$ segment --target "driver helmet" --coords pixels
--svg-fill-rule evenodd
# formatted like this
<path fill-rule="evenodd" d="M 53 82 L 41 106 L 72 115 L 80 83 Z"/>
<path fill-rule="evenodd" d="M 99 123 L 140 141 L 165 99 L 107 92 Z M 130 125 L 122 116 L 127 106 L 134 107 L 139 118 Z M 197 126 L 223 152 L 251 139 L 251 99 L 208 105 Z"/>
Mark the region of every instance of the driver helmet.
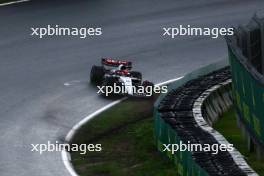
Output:
<path fill-rule="evenodd" d="M 120 66 L 119 64 L 119 70 L 126 70 L 127 69 L 125 65 L 121 64 Z"/>

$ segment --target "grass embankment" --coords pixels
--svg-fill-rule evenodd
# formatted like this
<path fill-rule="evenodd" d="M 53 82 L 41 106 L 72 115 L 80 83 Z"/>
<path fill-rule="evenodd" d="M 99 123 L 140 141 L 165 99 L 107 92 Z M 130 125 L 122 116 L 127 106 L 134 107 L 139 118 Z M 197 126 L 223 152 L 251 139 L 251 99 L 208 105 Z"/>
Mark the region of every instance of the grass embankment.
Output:
<path fill-rule="evenodd" d="M 247 162 L 260 176 L 264 176 L 264 160 L 260 161 L 257 160 L 256 153 L 254 152 L 249 152 L 247 149 L 247 144 L 246 140 L 241 131 L 237 126 L 234 107 L 233 109 L 232 107 L 228 112 L 224 113 L 217 123 L 215 123 L 214 128 L 215 129 L 223 135 L 229 142 L 229 143 L 233 144 L 236 149 L 244 156 Z"/>
<path fill-rule="evenodd" d="M 136 176 L 140 175 L 149 176 L 175 176 L 176 172 L 173 164 L 163 158 L 158 152 L 154 143 L 153 132 L 153 120 L 152 116 L 153 108 L 152 108 L 154 100 L 141 100 L 129 99 L 102 113 L 93 119 L 83 127 L 81 129 L 76 135 L 73 143 L 83 144 L 96 143 L 102 144 L 103 151 L 99 152 L 91 152 L 84 155 L 77 153 L 71 153 L 73 164 L 77 172 L 82 176 L 125 176 Z"/>

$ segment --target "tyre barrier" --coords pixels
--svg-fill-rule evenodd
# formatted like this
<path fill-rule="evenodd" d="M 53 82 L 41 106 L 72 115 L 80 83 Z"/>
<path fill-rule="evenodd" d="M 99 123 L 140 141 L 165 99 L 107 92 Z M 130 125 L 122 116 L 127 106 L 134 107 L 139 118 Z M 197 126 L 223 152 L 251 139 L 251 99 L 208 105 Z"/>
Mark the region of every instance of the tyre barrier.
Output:
<path fill-rule="evenodd" d="M 231 79 L 230 79 L 226 81 L 215 86 L 214 86 L 208 90 L 207 90 L 198 98 L 194 104 L 194 106 L 193 111 L 201 109 L 201 113 L 200 113 L 205 121 L 211 126 L 215 123 L 224 112 L 228 111 L 229 108 L 233 105 L 232 94 L 232 87 L 231 83 L 232 83 Z"/>
<path fill-rule="evenodd" d="M 220 114 L 226 110 L 232 103 L 230 84 L 231 80 L 230 79 L 231 75 L 229 66 L 185 82 L 184 84 L 175 89 L 173 89 L 159 101 L 154 110 L 155 122 L 155 139 L 159 150 L 175 163 L 178 174 L 184 176 L 203 176 L 207 175 L 218 176 L 244 176 L 248 175 L 253 176 L 258 176 L 247 164 L 244 160 L 242 155 L 238 151 L 234 150 L 233 152 L 224 151 L 220 151 L 216 154 L 211 151 L 177 151 L 173 154 L 170 152 L 164 152 L 163 148 L 163 144 L 179 144 L 180 142 L 188 144 L 228 144 L 224 137 L 208 125 L 210 125 L 215 121 L 216 121 Z"/>

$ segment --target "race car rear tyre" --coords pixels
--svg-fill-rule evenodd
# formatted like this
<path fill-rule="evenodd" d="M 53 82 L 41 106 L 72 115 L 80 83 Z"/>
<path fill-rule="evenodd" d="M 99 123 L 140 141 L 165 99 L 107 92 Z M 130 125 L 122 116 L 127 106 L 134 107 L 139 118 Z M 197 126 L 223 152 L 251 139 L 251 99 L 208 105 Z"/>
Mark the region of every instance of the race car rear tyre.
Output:
<path fill-rule="evenodd" d="M 105 72 L 103 67 L 101 66 L 96 66 L 94 65 L 91 70 L 90 77 L 91 84 L 92 83 L 98 85 L 102 84 L 103 79 Z"/>
<path fill-rule="evenodd" d="M 138 78 L 138 79 L 142 80 L 142 74 L 139 72 L 135 71 L 131 71 L 130 73 L 132 77 Z"/>

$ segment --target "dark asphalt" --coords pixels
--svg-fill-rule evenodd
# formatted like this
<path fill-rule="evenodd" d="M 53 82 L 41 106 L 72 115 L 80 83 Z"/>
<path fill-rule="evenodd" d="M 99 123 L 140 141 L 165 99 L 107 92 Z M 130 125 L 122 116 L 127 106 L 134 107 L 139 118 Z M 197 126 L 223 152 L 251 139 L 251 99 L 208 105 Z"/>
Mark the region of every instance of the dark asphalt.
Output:
<path fill-rule="evenodd" d="M 94 111 L 111 102 L 98 96 L 95 89 L 88 84 L 89 72 L 92 65 L 98 63 L 101 57 L 107 56 L 125 58 L 130 58 L 135 64 L 135 69 L 143 72 L 144 78 L 157 83 L 180 76 L 203 65 L 211 63 L 227 57 L 226 45 L 223 38 L 215 39 L 208 37 L 182 37 L 174 39 L 162 38 L 162 27 L 177 25 L 181 24 L 185 25 L 189 24 L 204 27 L 222 27 L 234 25 L 246 22 L 253 15 L 256 10 L 263 8 L 264 2 L 260 0 L 187 0 L 183 1 L 177 0 L 93 0 L 55 1 L 50 0 L 46 1 L 36 1 L 9 6 L 0 7 L 0 142 L 0 176 L 65 176 L 69 175 L 62 162 L 60 153 L 46 153 L 41 155 L 31 152 L 31 143 L 45 143 L 63 139 L 73 125 Z M 103 36 L 89 39 L 83 39 L 64 37 L 56 37 L 44 39 L 32 38 L 30 28 L 44 26 L 48 24 L 58 24 L 64 26 L 97 26 L 103 28 Z M 70 86 L 65 86 L 64 83 L 70 83 Z"/>

